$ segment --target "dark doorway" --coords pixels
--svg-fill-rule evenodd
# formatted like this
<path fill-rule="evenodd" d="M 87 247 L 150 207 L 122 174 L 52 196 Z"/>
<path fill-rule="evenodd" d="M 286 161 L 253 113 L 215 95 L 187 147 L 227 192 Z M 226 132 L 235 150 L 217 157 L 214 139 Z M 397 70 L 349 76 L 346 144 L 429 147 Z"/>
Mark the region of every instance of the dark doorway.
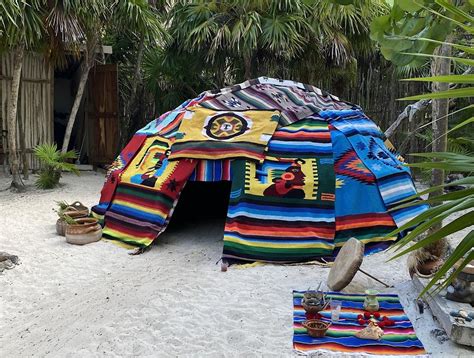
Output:
<path fill-rule="evenodd" d="M 174 212 L 167 230 L 175 232 L 180 230 L 184 227 L 199 225 L 199 223 L 212 221 L 219 225 L 224 225 L 228 207 L 231 182 L 227 181 L 222 181 L 218 182 L 188 182 L 182 192 Z"/>

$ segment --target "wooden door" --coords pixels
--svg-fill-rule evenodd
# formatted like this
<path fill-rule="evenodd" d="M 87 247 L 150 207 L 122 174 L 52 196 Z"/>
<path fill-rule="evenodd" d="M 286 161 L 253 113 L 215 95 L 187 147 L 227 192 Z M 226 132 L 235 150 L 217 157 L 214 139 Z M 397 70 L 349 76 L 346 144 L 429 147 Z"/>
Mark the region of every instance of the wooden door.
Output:
<path fill-rule="evenodd" d="M 117 64 L 106 64 L 104 65 L 97 65 L 89 72 L 88 87 L 88 106 L 87 120 L 89 131 L 89 147 L 90 163 L 94 165 L 105 164 L 110 164 L 115 158 L 119 150 L 118 146 L 119 144 L 118 89 Z"/>

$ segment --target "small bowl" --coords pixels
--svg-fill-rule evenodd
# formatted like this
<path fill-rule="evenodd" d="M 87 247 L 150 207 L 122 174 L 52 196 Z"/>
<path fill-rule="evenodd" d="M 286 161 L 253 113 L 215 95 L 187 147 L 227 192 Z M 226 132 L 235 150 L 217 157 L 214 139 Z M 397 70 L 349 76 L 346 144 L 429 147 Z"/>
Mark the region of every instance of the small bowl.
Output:
<path fill-rule="evenodd" d="M 302 323 L 303 327 L 307 330 L 308 335 L 315 338 L 319 338 L 324 337 L 331 323 L 322 321 L 320 320 L 308 320 Z"/>
<path fill-rule="evenodd" d="M 322 304 L 318 304 L 316 305 L 307 303 L 305 298 L 304 297 L 301 301 L 301 304 L 305 311 L 309 313 L 317 313 L 323 310 L 328 306 L 329 302 L 330 301 L 327 301 Z"/>

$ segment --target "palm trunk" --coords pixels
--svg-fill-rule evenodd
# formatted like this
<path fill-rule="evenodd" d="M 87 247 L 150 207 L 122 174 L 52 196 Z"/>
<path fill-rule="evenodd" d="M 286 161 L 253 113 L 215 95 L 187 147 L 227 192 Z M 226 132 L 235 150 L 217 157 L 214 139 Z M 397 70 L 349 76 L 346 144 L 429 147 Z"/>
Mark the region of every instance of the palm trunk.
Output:
<path fill-rule="evenodd" d="M 26 151 L 25 135 L 25 131 L 23 119 L 19 119 L 18 121 L 19 141 L 21 156 L 22 168 L 23 178 L 24 180 L 28 180 L 29 176 L 29 168 L 28 157 Z"/>
<path fill-rule="evenodd" d="M 21 157 L 22 168 L 23 178 L 24 180 L 28 180 L 29 175 L 29 168 L 28 157 L 26 152 L 25 133 L 24 122 L 24 118 L 17 118 L 18 120 L 18 126 L 19 142 Z M 21 87 L 21 82 L 20 85 Z"/>
<path fill-rule="evenodd" d="M 20 45 L 13 51 L 14 57 L 12 80 L 10 96 L 8 103 L 7 116 L 7 125 L 8 131 L 7 136 L 9 152 L 9 158 L 10 168 L 12 175 L 12 187 L 13 187 L 19 190 L 24 190 L 25 186 L 21 179 L 20 174 L 19 158 L 17 153 L 16 132 L 16 126 L 18 97 L 21 77 L 24 53 L 24 48 Z"/>
<path fill-rule="evenodd" d="M 135 64 L 134 74 L 132 80 L 131 84 L 132 86 L 131 90 L 130 95 L 127 101 L 125 101 L 124 108 L 124 113 L 125 127 L 130 129 L 133 126 L 131 125 L 132 115 L 131 110 L 136 102 L 136 95 L 139 82 L 141 85 L 141 75 L 140 71 L 141 69 L 141 65 L 143 58 L 145 46 L 145 40 L 143 36 L 140 39 L 137 55 L 137 60 Z"/>
<path fill-rule="evenodd" d="M 141 65 L 143 58 L 145 46 L 144 39 L 143 35 L 140 40 L 137 56 L 137 60 L 136 62 L 133 80 L 132 85 L 132 89 L 130 99 L 130 104 L 133 104 L 134 101 L 136 96 L 138 84 L 141 83 Z"/>
<path fill-rule="evenodd" d="M 434 141 L 432 147 L 432 152 L 445 152 L 447 149 L 448 115 L 449 111 L 449 99 L 433 99 L 432 104 L 432 122 L 433 137 Z M 451 60 L 438 57 L 433 59 L 432 68 L 432 76 L 450 75 Z M 444 239 L 436 242 L 432 245 L 425 247 L 433 256 L 442 257 L 447 249 L 447 241 Z M 444 184 L 445 176 L 444 170 L 440 169 L 432 169 L 431 185 L 436 186 Z M 451 46 L 444 44 L 437 49 L 437 55 L 442 56 L 450 56 L 451 52 Z M 449 83 L 445 83 L 433 82 L 432 89 L 433 92 L 449 90 Z M 444 190 L 440 189 L 429 194 L 431 198 L 442 194 Z M 430 228 L 430 232 L 434 232 L 440 229 L 441 225 L 437 225 Z"/>
<path fill-rule="evenodd" d="M 96 46 L 96 39 L 92 39 L 90 44 L 87 46 L 87 50 L 84 57 L 84 62 L 80 69 L 82 69 L 78 88 L 68 121 L 64 137 L 62 148 L 62 153 L 67 152 L 72 132 L 75 122 L 78 110 L 82 100 L 90 69 L 94 63 Z"/>
<path fill-rule="evenodd" d="M 449 99 L 434 99 L 432 103 L 432 122 L 433 137 L 434 141 L 432 147 L 432 152 L 445 152 L 447 148 L 448 114 L 449 114 Z M 432 76 L 449 75 L 451 63 L 449 59 L 441 58 L 434 58 L 432 66 Z M 440 169 L 433 169 L 431 182 L 432 186 L 444 184 L 444 170 Z M 444 83 L 434 82 L 432 86 L 433 92 L 449 90 L 449 83 Z M 449 45 L 441 45 L 438 51 L 439 56 L 449 56 L 451 52 L 451 49 Z M 438 190 L 430 195 L 432 197 L 442 194 L 442 190 Z"/>

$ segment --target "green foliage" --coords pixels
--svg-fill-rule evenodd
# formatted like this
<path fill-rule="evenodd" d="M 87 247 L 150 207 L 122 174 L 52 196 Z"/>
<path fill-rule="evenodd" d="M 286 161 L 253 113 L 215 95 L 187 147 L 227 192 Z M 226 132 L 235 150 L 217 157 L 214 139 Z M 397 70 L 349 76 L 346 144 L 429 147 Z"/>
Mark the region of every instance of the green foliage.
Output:
<path fill-rule="evenodd" d="M 438 204 L 388 235 L 393 235 L 415 226 L 417 227 L 395 245 L 397 253 L 392 259 L 399 257 L 422 247 L 426 247 L 443 238 L 471 226 L 474 221 L 474 178 L 471 174 L 474 170 L 474 157 L 447 152 L 445 153 L 424 153 L 415 155 L 426 158 L 435 158 L 439 161 L 423 162 L 409 165 L 418 168 L 431 169 L 435 168 L 464 173 L 469 175 L 463 179 L 455 181 L 449 184 L 433 187 L 401 202 L 399 206 L 393 209 L 426 203 L 427 204 Z M 442 284 L 436 289 L 440 290 L 448 285 L 455 276 L 456 272 L 444 278 L 456 262 L 462 261 L 461 269 L 474 258 L 474 253 L 472 249 L 474 245 L 474 230 L 468 233 L 452 253 L 421 294 L 425 294 L 429 290 L 439 281 L 443 279 Z M 418 201 L 414 203 L 406 204 L 404 202 L 414 198 L 446 187 L 457 185 L 467 185 L 466 189 L 445 194 L 432 198 Z M 461 213 L 457 218 L 433 233 L 429 233 L 427 237 L 411 246 L 406 247 L 411 243 L 421 234 L 451 215 Z"/>
<path fill-rule="evenodd" d="M 450 35 L 457 38 L 450 45 L 459 52 L 450 59 L 471 69 L 474 61 L 468 57 L 474 53 L 471 44 L 471 36 L 474 32 L 474 19 L 471 15 L 473 4 L 465 1 L 456 7 L 446 0 L 419 0 L 415 2 L 397 0 L 389 16 L 378 17 L 372 24 L 372 37 L 380 43 L 382 52 L 386 58 L 399 65 L 418 65 L 426 60 L 439 56 L 433 55 L 434 48 L 445 42 L 446 37 Z M 421 204 L 438 204 L 388 235 L 390 236 L 411 228 L 416 227 L 410 233 L 398 242 L 395 247 L 397 253 L 393 259 L 433 244 L 449 235 L 470 227 L 474 221 L 474 158 L 471 153 L 462 153 L 460 149 L 472 143 L 468 138 L 458 138 L 455 142 L 451 141 L 450 152 L 413 154 L 429 161 L 409 165 L 424 170 L 441 169 L 445 171 L 465 173 L 465 178 L 445 185 L 435 186 L 399 203 L 398 208 Z M 468 233 L 447 259 L 421 294 L 422 295 L 431 290 L 438 281 L 443 280 L 436 290 L 444 289 L 453 279 L 474 257 L 474 230 Z M 447 82 L 457 86 L 448 90 L 408 97 L 403 100 L 464 98 L 469 99 L 474 98 L 474 87 L 461 87 L 473 83 L 473 75 L 447 76 L 427 77 L 408 80 Z M 453 185 L 465 185 L 466 189 L 440 195 L 411 203 L 405 202 Z M 471 117 L 452 127 L 450 132 L 460 129 L 474 122 Z M 434 232 L 430 228 L 435 227 L 455 213 L 457 217 Z M 419 242 L 413 243 L 419 235 L 428 230 L 428 235 Z M 449 274 L 456 262 L 462 262 L 458 269 Z"/>
<path fill-rule="evenodd" d="M 409 1 L 395 0 L 392 7 L 390 14 L 379 17 L 372 22 L 371 27 L 371 37 L 380 44 L 381 51 L 385 58 L 400 66 L 407 65 L 416 67 L 422 65 L 426 62 L 426 58 L 422 56 L 417 56 L 414 54 L 432 54 L 435 48 L 453 31 L 454 25 L 447 14 L 451 14 L 449 8 L 443 6 L 444 1 L 440 0 L 423 0 Z"/>
<path fill-rule="evenodd" d="M 33 49 L 39 46 L 40 41 L 44 34 L 44 28 L 42 19 L 44 15 L 43 7 L 45 0 L 8 0 L 0 2 L 0 47 L 8 49 L 19 47 L 29 49 Z"/>
<path fill-rule="evenodd" d="M 56 201 L 56 203 L 59 209 L 60 210 L 64 211 L 69 205 L 66 201 Z"/>
<path fill-rule="evenodd" d="M 69 225 L 78 225 L 78 224 L 73 218 L 68 215 L 64 214 L 62 214 L 61 213 L 60 218 L 64 219 L 65 222 Z"/>
<path fill-rule="evenodd" d="M 63 153 L 57 149 L 57 144 L 46 144 L 48 143 L 37 146 L 34 150 L 35 155 L 41 162 L 42 166 L 39 172 L 39 176 L 35 184 L 39 189 L 50 189 L 57 186 L 61 177 L 61 173 L 64 171 L 72 172 L 79 176 L 79 172 L 75 164 L 67 162 L 69 161 L 77 159 L 77 153 L 74 151 L 70 151 Z"/>
<path fill-rule="evenodd" d="M 351 4 L 342 6 L 340 1 L 314 0 L 232 0 L 219 2 L 211 1 L 190 0 L 172 2 L 165 18 L 170 37 L 163 45 L 148 49 L 145 59 L 144 76 L 148 90 L 156 95 L 156 111 L 160 113 L 190 97 L 194 97 L 204 89 L 219 88 L 248 79 L 264 75 L 282 78 L 290 78 L 307 83 L 318 83 L 340 80 L 347 83 L 353 79 L 357 69 L 357 63 L 377 52 L 369 36 L 370 20 L 387 13 L 389 9 L 384 0 L 357 0 Z"/>
<path fill-rule="evenodd" d="M 474 142 L 467 138 L 447 136 L 447 152 L 465 155 L 474 155 Z M 434 141 L 433 135 L 432 131 L 428 129 L 421 133 L 417 133 L 416 136 L 426 144 L 426 149 L 429 149 Z M 421 181 L 424 183 L 430 183 L 431 177 L 432 172 L 430 168 L 420 168 L 419 171 L 421 175 Z M 446 176 L 451 173 L 450 171 L 445 171 Z"/>

